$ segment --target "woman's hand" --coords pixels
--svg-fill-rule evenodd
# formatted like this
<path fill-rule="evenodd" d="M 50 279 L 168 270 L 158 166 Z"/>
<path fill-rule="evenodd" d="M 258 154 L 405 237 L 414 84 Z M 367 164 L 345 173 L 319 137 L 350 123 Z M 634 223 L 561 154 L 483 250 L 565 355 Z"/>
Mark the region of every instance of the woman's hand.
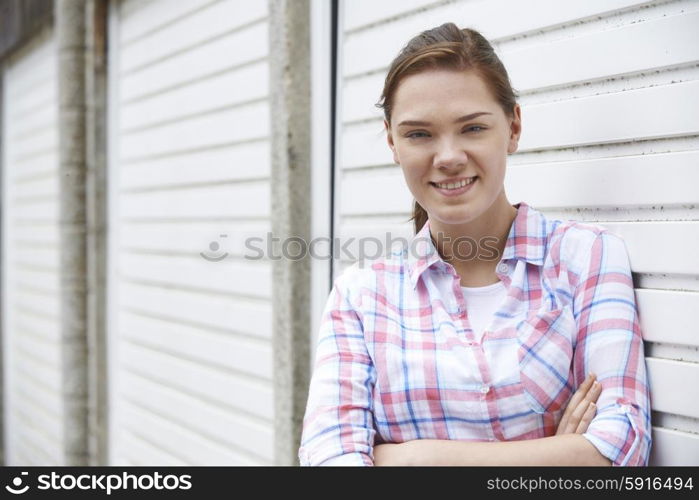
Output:
<path fill-rule="evenodd" d="M 586 431 L 596 412 L 596 402 L 601 392 L 601 384 L 595 380 L 596 374 L 590 374 L 580 386 L 571 399 L 562 417 L 557 429 L 556 435 L 577 433 L 582 434 Z"/>

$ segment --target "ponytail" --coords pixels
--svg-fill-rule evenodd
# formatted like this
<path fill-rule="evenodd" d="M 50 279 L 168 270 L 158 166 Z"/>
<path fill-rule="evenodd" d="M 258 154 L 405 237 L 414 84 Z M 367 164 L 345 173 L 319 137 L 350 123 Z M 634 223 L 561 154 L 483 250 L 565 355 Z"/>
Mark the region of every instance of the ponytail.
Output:
<path fill-rule="evenodd" d="M 424 208 L 416 201 L 414 201 L 413 214 L 410 221 L 414 221 L 414 231 L 416 235 L 422 228 L 428 219 L 428 215 Z"/>

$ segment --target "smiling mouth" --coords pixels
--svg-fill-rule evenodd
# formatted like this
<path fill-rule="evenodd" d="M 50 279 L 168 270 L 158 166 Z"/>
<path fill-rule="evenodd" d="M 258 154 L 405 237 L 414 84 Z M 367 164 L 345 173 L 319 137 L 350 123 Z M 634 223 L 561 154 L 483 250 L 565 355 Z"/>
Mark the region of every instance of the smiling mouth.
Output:
<path fill-rule="evenodd" d="M 440 183 L 430 182 L 431 185 L 439 189 L 447 191 L 456 191 L 464 188 L 471 185 L 477 180 L 478 180 L 478 176 L 474 176 L 462 180 L 458 182 L 444 183 Z"/>

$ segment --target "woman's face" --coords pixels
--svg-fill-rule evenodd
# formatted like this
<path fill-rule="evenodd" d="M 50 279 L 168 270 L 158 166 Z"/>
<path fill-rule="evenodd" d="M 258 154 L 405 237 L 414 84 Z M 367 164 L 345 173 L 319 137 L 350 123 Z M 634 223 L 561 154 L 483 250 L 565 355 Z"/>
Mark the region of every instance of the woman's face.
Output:
<path fill-rule="evenodd" d="M 429 214 L 430 219 L 446 224 L 467 223 L 487 211 L 500 196 L 505 200 L 503 188 L 507 154 L 516 151 L 521 128 L 520 107 L 516 104 L 514 119 L 507 116 L 491 94 L 483 80 L 472 71 L 431 70 L 403 78 L 396 91 L 390 129 L 384 119 L 388 134 L 388 143 L 393 153 L 394 161 L 401 165 L 408 187 L 417 201 Z M 461 181 L 476 177 L 472 184 L 461 187 Z"/>

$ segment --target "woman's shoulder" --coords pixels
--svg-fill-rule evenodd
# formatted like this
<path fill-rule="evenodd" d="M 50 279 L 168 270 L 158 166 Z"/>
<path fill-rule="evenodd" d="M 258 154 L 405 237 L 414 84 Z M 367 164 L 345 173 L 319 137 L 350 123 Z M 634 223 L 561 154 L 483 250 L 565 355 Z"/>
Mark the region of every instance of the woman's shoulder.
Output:
<path fill-rule="evenodd" d="M 586 262 L 589 258 L 590 250 L 597 239 L 617 238 L 622 239 L 620 236 L 601 224 L 593 222 L 557 218 L 545 217 L 548 237 L 548 242 L 547 246 L 549 253 L 553 253 L 554 260 L 569 263 L 571 268 L 575 267 L 571 261 L 577 261 Z"/>

